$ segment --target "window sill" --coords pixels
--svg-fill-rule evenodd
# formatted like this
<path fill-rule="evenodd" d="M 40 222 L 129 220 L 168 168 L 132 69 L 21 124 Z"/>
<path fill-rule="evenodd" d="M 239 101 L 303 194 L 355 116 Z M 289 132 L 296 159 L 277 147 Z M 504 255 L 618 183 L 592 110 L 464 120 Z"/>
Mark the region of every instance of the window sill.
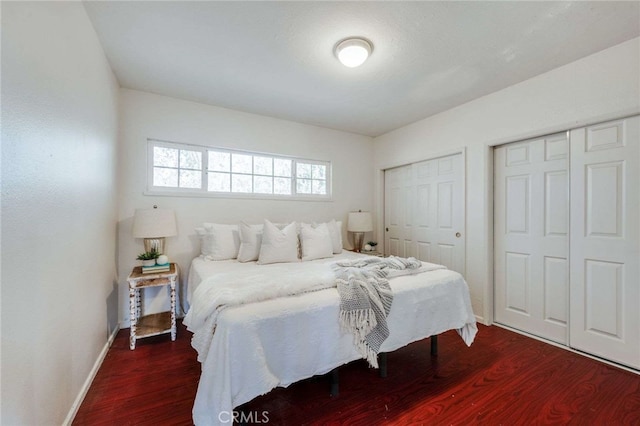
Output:
<path fill-rule="evenodd" d="M 142 193 L 146 196 L 179 197 L 202 198 L 238 199 L 268 200 L 279 201 L 298 201 L 321 202 L 333 202 L 333 198 L 329 196 L 320 197 L 316 196 L 293 196 L 285 195 L 281 196 L 264 194 L 227 193 L 212 193 L 181 191 L 151 191 L 147 190 Z"/>

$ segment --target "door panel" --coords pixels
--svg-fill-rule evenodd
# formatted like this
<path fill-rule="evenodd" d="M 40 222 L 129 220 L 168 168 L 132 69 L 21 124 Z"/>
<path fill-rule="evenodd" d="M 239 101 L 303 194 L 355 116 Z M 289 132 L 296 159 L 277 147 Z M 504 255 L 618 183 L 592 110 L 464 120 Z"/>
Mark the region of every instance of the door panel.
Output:
<path fill-rule="evenodd" d="M 529 296 L 530 290 L 530 265 L 530 255 L 526 254 L 505 252 L 505 266 L 506 280 L 509 285 L 505 288 L 506 294 L 506 309 L 512 311 L 521 313 L 530 316 Z"/>
<path fill-rule="evenodd" d="M 464 273 L 464 174 L 462 153 L 450 156 L 426 161 L 385 171 L 385 246 L 386 254 L 408 257 L 413 256 L 424 261 L 442 264 L 453 270 Z M 395 194 L 402 190 L 402 197 Z"/>
<path fill-rule="evenodd" d="M 412 219 L 411 217 L 412 211 L 410 207 L 411 203 L 411 194 L 412 170 L 411 166 L 404 166 L 385 171 L 385 248 L 386 254 L 403 257 L 408 257 L 412 251 L 411 225 Z"/>
<path fill-rule="evenodd" d="M 545 235 L 550 236 L 552 235 L 565 237 L 568 235 L 569 213 L 567 199 L 569 192 L 569 188 L 568 171 L 558 171 L 545 173 L 545 209 L 544 213 L 545 227 Z"/>
<path fill-rule="evenodd" d="M 616 161 L 597 164 L 586 164 L 586 217 L 587 235 L 591 237 L 603 236 L 614 237 L 621 237 L 623 201 L 622 188 L 623 180 L 622 171 L 623 161 Z"/>
<path fill-rule="evenodd" d="M 529 226 L 529 212 L 530 210 L 529 201 L 531 197 L 530 192 L 530 176 L 512 176 L 506 178 L 505 214 L 506 216 L 506 234 L 520 234 L 529 235 L 530 231 Z"/>
<path fill-rule="evenodd" d="M 428 262 L 441 264 L 450 269 L 464 274 L 464 197 L 463 178 L 464 174 L 462 154 L 455 155 L 429 160 L 414 164 L 416 170 L 415 181 L 415 188 L 414 215 L 417 225 L 414 229 L 414 237 L 417 247 L 428 247 L 428 250 L 421 250 L 415 254 L 419 259 Z"/>
<path fill-rule="evenodd" d="M 568 262 L 566 258 L 561 258 L 546 256 L 544 258 L 544 287 L 545 303 L 544 320 L 550 322 L 554 322 L 563 327 L 566 327 L 568 320 L 568 313 L 567 309 L 568 303 Z"/>
<path fill-rule="evenodd" d="M 640 269 L 639 264 L 640 242 L 640 192 L 639 188 L 640 176 L 640 117 L 634 117 L 571 131 L 571 187 L 572 201 L 571 224 L 571 279 L 570 346 L 636 368 L 640 367 Z"/>
<path fill-rule="evenodd" d="M 567 344 L 568 290 L 568 214 L 569 210 L 568 177 L 568 136 L 565 133 L 501 146 L 494 149 L 494 201 L 495 321 L 561 343 Z"/>

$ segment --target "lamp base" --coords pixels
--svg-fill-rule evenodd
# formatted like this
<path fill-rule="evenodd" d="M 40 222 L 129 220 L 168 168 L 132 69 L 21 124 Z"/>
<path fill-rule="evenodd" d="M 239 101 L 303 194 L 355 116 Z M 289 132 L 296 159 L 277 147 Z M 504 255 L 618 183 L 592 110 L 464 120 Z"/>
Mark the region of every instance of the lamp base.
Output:
<path fill-rule="evenodd" d="M 354 232 L 354 251 L 359 253 L 362 249 L 364 237 L 364 232 Z"/>
<path fill-rule="evenodd" d="M 145 252 L 150 252 L 155 250 L 157 253 L 162 254 L 164 253 L 164 249 L 165 237 L 157 237 L 155 238 L 144 238 L 144 246 Z"/>

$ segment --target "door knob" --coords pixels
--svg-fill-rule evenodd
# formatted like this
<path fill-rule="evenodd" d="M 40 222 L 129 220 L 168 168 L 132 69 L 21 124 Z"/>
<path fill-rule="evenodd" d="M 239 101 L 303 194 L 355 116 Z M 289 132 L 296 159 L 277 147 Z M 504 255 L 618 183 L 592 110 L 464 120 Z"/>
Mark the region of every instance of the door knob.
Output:
<path fill-rule="evenodd" d="M 460 232 L 456 232 L 455 236 L 458 238 L 462 237 L 461 236 L 461 233 Z"/>

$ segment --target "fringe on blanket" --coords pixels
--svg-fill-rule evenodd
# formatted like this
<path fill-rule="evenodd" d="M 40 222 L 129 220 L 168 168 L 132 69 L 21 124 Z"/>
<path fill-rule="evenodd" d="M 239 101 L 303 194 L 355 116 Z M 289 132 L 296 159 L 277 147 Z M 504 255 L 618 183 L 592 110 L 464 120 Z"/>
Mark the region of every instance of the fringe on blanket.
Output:
<path fill-rule="evenodd" d="M 364 338 L 377 324 L 377 320 L 374 311 L 371 309 L 357 309 L 359 310 L 345 311 L 340 312 L 340 324 L 345 331 L 356 333 L 359 338 Z"/>
<path fill-rule="evenodd" d="M 357 309 L 359 310 L 345 311 L 340 312 L 340 323 L 343 330 L 354 335 L 354 343 L 359 353 L 363 355 L 372 367 L 378 368 L 377 353 L 374 349 L 370 347 L 366 340 L 366 336 L 376 327 L 378 323 L 373 309 Z"/>
<path fill-rule="evenodd" d="M 342 329 L 353 334 L 354 338 L 354 344 L 359 353 L 367 360 L 372 367 L 378 368 L 377 354 L 382 344 L 389 334 L 386 322 L 386 318 L 389 313 L 393 299 L 393 295 L 387 279 L 390 270 L 416 269 L 421 266 L 421 262 L 414 258 L 405 259 L 395 257 L 382 259 L 373 257 L 368 258 L 336 263 L 334 267 L 336 274 L 336 286 L 341 299 L 340 310 L 340 323 Z"/>

